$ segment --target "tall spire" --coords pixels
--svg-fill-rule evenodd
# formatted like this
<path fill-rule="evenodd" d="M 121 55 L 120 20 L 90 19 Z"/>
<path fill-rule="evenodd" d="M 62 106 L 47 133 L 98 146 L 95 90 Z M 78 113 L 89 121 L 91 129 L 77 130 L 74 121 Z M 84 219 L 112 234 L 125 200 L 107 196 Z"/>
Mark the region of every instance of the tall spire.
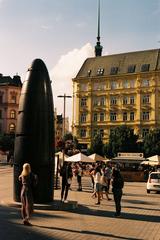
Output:
<path fill-rule="evenodd" d="M 95 47 L 95 54 L 96 58 L 97 56 L 101 56 L 102 54 L 102 48 L 103 48 L 100 44 L 100 0 L 98 0 L 98 30 L 97 39 L 97 43 Z"/>

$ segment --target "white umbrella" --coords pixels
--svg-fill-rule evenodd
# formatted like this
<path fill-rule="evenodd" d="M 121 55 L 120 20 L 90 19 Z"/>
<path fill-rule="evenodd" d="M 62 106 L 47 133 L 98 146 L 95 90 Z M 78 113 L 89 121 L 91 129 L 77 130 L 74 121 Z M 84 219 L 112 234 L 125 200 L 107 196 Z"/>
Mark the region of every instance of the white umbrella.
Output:
<path fill-rule="evenodd" d="M 86 162 L 87 163 L 94 162 L 94 160 L 87 156 L 81 153 L 79 153 L 74 155 L 70 157 L 69 156 L 66 160 L 65 158 L 65 161 L 72 162 Z"/>

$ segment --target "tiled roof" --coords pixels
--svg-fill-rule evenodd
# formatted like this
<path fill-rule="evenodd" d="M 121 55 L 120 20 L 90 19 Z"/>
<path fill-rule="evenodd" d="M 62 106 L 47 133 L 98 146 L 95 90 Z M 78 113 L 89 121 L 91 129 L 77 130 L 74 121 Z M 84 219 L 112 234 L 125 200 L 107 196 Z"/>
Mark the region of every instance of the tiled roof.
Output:
<path fill-rule="evenodd" d="M 111 75 L 111 67 L 114 71 L 117 67 L 118 69 L 117 74 L 123 74 L 128 73 L 128 67 L 130 66 L 134 66 L 135 64 L 135 69 L 134 73 L 138 73 L 142 71 L 142 65 L 148 65 L 149 67 L 149 71 L 151 71 L 160 70 L 160 49 L 151 49 L 153 50 L 148 50 L 133 52 L 124 53 L 97 57 L 90 58 L 86 59 L 76 77 L 85 77 L 90 76 L 90 77 L 98 75 L 97 73 L 98 69 L 101 74 L 99 74 L 99 75 L 108 76 L 106 75 Z"/>

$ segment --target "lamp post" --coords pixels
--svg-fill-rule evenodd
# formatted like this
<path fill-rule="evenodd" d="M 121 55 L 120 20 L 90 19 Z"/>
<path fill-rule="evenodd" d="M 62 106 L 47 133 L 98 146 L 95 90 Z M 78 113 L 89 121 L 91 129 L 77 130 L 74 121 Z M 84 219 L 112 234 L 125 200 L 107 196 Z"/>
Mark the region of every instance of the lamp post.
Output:
<path fill-rule="evenodd" d="M 66 98 L 72 98 L 72 96 L 68 95 L 67 96 L 64 92 L 64 95 L 59 95 L 56 97 L 63 98 L 64 102 L 63 115 L 63 138 L 65 134 L 65 119 L 66 105 Z M 63 156 L 63 163 L 64 161 L 64 154 L 65 144 L 64 142 Z"/>

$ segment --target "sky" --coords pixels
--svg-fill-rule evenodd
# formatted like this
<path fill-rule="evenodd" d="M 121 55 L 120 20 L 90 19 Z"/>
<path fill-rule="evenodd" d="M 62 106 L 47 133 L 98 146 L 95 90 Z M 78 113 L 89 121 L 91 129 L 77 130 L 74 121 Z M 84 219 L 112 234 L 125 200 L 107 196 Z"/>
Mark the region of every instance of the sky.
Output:
<path fill-rule="evenodd" d="M 0 0 L 0 73 L 12 77 L 17 74 L 21 76 L 22 82 L 25 80 L 27 70 L 34 59 L 40 58 L 45 62 L 52 81 L 54 104 L 58 114 L 63 114 L 63 99 L 56 97 L 61 94 L 72 95 L 72 78 L 75 77 L 86 58 L 94 56 L 94 47 L 96 43 L 97 31 L 97 22 L 98 0 Z M 100 33 L 101 38 L 100 40 L 103 47 L 102 55 L 151 49 L 160 48 L 160 0 L 101 0 Z M 70 117 L 71 124 L 72 106 L 72 99 L 68 98 L 66 101 L 66 116 Z"/>

